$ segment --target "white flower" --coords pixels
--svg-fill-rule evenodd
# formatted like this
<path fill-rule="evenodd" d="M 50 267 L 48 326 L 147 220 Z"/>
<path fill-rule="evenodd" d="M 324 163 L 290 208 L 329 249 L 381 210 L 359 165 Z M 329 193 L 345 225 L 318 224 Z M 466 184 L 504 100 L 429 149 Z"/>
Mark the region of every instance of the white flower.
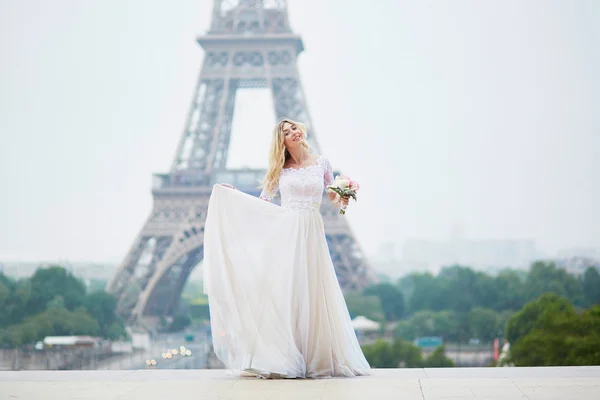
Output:
<path fill-rule="evenodd" d="M 337 177 L 336 178 L 336 186 L 342 189 L 346 189 L 349 188 L 350 184 L 350 180 L 346 179 L 339 176 Z"/>

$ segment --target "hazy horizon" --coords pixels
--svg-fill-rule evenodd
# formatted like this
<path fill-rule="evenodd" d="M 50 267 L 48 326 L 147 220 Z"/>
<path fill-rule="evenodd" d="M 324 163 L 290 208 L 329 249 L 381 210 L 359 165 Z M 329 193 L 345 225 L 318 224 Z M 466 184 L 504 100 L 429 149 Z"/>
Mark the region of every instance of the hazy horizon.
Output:
<path fill-rule="evenodd" d="M 320 147 L 333 165 L 362 183 L 359 202 L 349 208 L 346 218 L 367 255 L 376 254 L 382 244 L 417 238 L 444 241 L 458 231 L 467 239 L 533 240 L 540 252 L 550 255 L 572 248 L 600 249 L 600 65 L 600 3 L 593 1 L 457 1 L 450 3 L 383 0 L 368 7 L 357 1 L 290 0 L 291 28 L 303 37 L 306 50 L 299 58 L 299 68 Z M 210 21 L 212 0 L 184 0 L 174 3 L 141 1 L 0 0 L 0 53 L 5 61 L 0 64 L 0 179 L 4 194 L 0 200 L 0 261 L 59 260 L 120 263 L 152 209 L 151 174 L 168 171 L 183 127 L 204 54 L 194 38 L 206 32 Z M 237 98 L 228 166 L 264 167 L 274 116 L 270 96 L 266 91 L 244 91 Z"/>

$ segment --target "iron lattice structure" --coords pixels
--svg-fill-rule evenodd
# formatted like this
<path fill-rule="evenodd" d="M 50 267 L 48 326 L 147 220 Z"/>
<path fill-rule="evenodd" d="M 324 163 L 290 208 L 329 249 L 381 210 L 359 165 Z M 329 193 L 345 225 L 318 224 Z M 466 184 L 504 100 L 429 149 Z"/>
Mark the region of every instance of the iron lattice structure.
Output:
<path fill-rule="evenodd" d="M 151 323 L 159 318 L 173 315 L 177 308 L 181 292 L 191 271 L 202 260 L 204 226 L 211 189 L 215 183 L 228 182 L 248 193 L 258 195 L 257 183 L 265 171 L 252 169 L 234 170 L 226 168 L 236 93 L 239 88 L 268 88 L 272 92 L 276 118 L 288 117 L 305 123 L 309 132 L 308 139 L 316 153 L 320 153 L 314 133 L 297 67 L 297 57 L 303 50 L 303 41 L 290 30 L 286 0 L 215 0 L 211 26 L 208 34 L 198 37 L 197 41 L 205 50 L 205 56 L 185 126 L 169 174 L 154 174 L 153 191 L 153 209 L 107 289 L 118 298 L 118 312 L 131 323 L 142 320 Z M 376 279 L 344 218 L 340 217 L 328 201 L 324 201 L 321 212 L 324 219 L 327 240 L 338 278 L 343 289 L 361 289 Z"/>

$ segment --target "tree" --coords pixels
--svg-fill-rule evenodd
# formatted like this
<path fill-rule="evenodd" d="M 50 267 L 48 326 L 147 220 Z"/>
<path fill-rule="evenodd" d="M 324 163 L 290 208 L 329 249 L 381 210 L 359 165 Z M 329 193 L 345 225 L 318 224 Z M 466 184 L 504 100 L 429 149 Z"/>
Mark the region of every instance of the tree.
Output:
<path fill-rule="evenodd" d="M 411 343 L 400 338 L 396 338 L 392 343 L 381 339 L 372 344 L 363 346 L 362 350 L 370 365 L 375 368 L 409 368 L 432 367 L 449 367 L 454 366 L 453 362 L 445 356 L 443 345 L 436 349 L 428 358 L 424 360 L 422 354 L 421 349 Z"/>
<path fill-rule="evenodd" d="M 38 269 L 29 280 L 31 285 L 31 296 L 26 308 L 26 315 L 33 315 L 45 310 L 49 301 L 53 299 L 58 295 L 62 296 L 64 301 L 65 307 L 69 310 L 73 310 L 82 305 L 86 290 L 85 285 L 62 267 L 54 266 L 55 267 L 43 268 Z"/>
<path fill-rule="evenodd" d="M 457 340 L 457 336 L 459 331 L 459 325 L 461 321 L 456 313 L 452 311 L 442 311 L 438 312 L 428 311 L 419 311 L 409 318 L 405 320 L 399 321 L 396 327 L 396 335 L 408 340 L 412 340 L 419 337 L 428 336 L 439 336 L 446 340 Z"/>
<path fill-rule="evenodd" d="M 525 305 L 523 309 L 516 313 L 507 321 L 506 330 L 506 338 L 513 346 L 522 338 L 541 325 L 554 314 L 575 314 L 572 304 L 565 298 L 553 293 L 546 293 L 536 300 Z"/>
<path fill-rule="evenodd" d="M 573 275 L 569 274 L 566 270 L 557 268 L 555 264 L 550 262 L 536 262 L 531 267 L 524 286 L 525 298 L 526 301 L 531 301 L 548 292 L 554 293 L 567 298 L 576 305 L 582 306 L 584 302 L 582 282 Z"/>
<path fill-rule="evenodd" d="M 398 368 L 400 364 L 400 358 L 392 351 L 392 345 L 387 341 L 381 339 L 372 344 L 363 346 L 362 349 L 365 356 L 371 367 L 380 368 Z"/>
<path fill-rule="evenodd" d="M 102 291 L 97 291 L 86 296 L 83 302 L 84 306 L 87 311 L 98 323 L 100 330 L 101 336 L 111 339 L 115 339 L 125 335 L 123 325 L 116 313 L 117 302 L 115 297 L 112 295 Z M 117 326 L 121 326 L 121 330 L 117 329 Z"/>
<path fill-rule="evenodd" d="M 126 331 L 122 321 L 119 320 L 115 320 L 106 330 L 104 336 L 103 334 L 104 337 L 109 339 L 128 338 L 129 336 Z"/>
<path fill-rule="evenodd" d="M 527 304 L 523 309 L 510 318 L 507 324 L 507 336 L 511 343 L 511 358 L 516 366 L 592 365 L 600 365 L 600 306 L 595 306 L 578 315 L 567 299 L 552 293 L 542 295 L 539 299 Z"/>
<path fill-rule="evenodd" d="M 524 284 L 520 276 L 516 271 L 508 270 L 501 271 L 496 277 L 495 282 L 496 290 L 498 294 L 497 303 L 492 306 L 492 308 L 498 311 L 509 310 L 520 310 L 524 304 Z"/>
<path fill-rule="evenodd" d="M 414 314 L 410 322 L 413 327 L 414 338 L 422 336 L 433 336 L 437 335 L 439 331 L 436 327 L 436 313 L 429 311 L 421 311 Z"/>
<path fill-rule="evenodd" d="M 354 318 L 361 315 L 375 321 L 384 321 L 385 317 L 380 299 L 376 296 L 366 296 L 358 292 L 352 291 L 344 293 L 345 300 L 351 317 Z"/>
<path fill-rule="evenodd" d="M 377 274 L 377 278 L 380 283 L 392 283 L 392 280 L 389 275 L 380 272 L 378 273 Z"/>
<path fill-rule="evenodd" d="M 497 279 L 463 266 L 456 265 L 449 267 L 443 268 L 436 278 L 429 273 L 419 274 L 415 273 L 402 278 L 398 283 L 399 290 L 406 295 L 405 301 L 409 315 L 421 310 L 430 310 L 434 311 L 449 310 L 463 313 L 467 312 L 474 306 L 497 309 L 500 302 L 502 287 L 498 283 Z"/>
<path fill-rule="evenodd" d="M 549 314 L 540 321 L 537 327 L 525 336 L 515 345 L 511 347 L 511 357 L 516 366 L 559 366 L 600 365 L 600 306 L 596 306 L 581 315 L 567 312 L 553 314 Z"/>
<path fill-rule="evenodd" d="M 444 287 L 445 299 L 445 308 L 460 312 L 465 312 L 469 311 L 473 304 L 479 304 L 477 282 L 478 275 L 469 268 L 459 266 L 445 267 L 440 271 L 438 278 L 442 283 L 442 287 Z"/>
<path fill-rule="evenodd" d="M 37 269 L 32 277 L 15 282 L 0 273 L 0 344 L 6 346 L 16 346 L 29 343 L 34 340 L 40 340 L 47 335 L 95 334 L 112 339 L 126 335 L 122 321 L 116 316 L 116 300 L 112 295 L 99 291 L 86 296 L 86 287 L 81 281 L 61 267 Z"/>
<path fill-rule="evenodd" d="M 498 321 L 496 329 L 498 338 L 504 338 L 506 337 L 505 332 L 508 320 L 513 316 L 515 312 L 511 310 L 504 310 L 506 311 L 499 312 L 498 315 Z"/>
<path fill-rule="evenodd" d="M 55 301 L 52 308 L 34 316 L 26 318 L 23 322 L 11 326 L 0 331 L 0 346 L 17 347 L 22 345 L 31 344 L 42 339 L 47 336 L 60 335 L 91 335 L 95 336 L 99 334 L 99 327 L 97 322 L 82 308 L 72 311 L 59 307 L 60 301 Z"/>
<path fill-rule="evenodd" d="M 454 367 L 455 365 L 453 361 L 445 355 L 445 350 L 444 346 L 438 346 L 430 356 L 425 359 L 423 363 L 423 367 L 428 368 L 435 368 Z"/>
<path fill-rule="evenodd" d="M 437 278 L 430 273 L 412 273 L 400 279 L 398 285 L 401 292 L 405 295 L 406 313 L 411 314 L 421 310 L 441 310 L 447 308 L 447 298 L 445 289 L 441 287 L 441 285 Z"/>
<path fill-rule="evenodd" d="M 12 287 L 11 282 L 6 282 L 2 279 L 3 275 L 0 275 L 0 309 L 4 310 L 7 305 L 7 301 L 10 297 L 12 291 L 11 289 Z M 1 319 L 3 317 L 1 316 L 0 316 Z"/>
<path fill-rule="evenodd" d="M 464 314 L 469 312 L 474 307 L 490 309 L 500 312 L 507 310 L 518 311 L 526 302 L 537 298 L 544 293 L 550 292 L 565 296 L 578 307 L 589 305 L 591 300 L 600 302 L 600 275 L 597 270 L 586 271 L 586 275 L 581 279 L 552 263 L 544 262 L 535 262 L 528 272 L 504 269 L 495 277 L 458 265 L 443 268 L 437 276 L 427 273 L 412 273 L 400 279 L 397 284 L 398 290 L 404 294 L 405 315 L 411 315 L 419 311 L 426 310 L 436 311 L 449 310 Z"/>
<path fill-rule="evenodd" d="M 104 279 L 97 279 L 91 278 L 93 279 L 90 279 L 88 284 L 87 287 L 87 293 L 91 293 L 99 291 L 104 291 L 107 285 L 107 281 Z"/>
<path fill-rule="evenodd" d="M 423 366 L 423 359 L 421 350 L 410 342 L 402 340 L 398 338 L 392 343 L 392 353 L 395 354 L 398 359 L 398 363 L 400 367 L 413 368 L 417 368 Z"/>
<path fill-rule="evenodd" d="M 493 310 L 479 307 L 476 307 L 470 311 L 467 317 L 469 326 L 468 330 L 471 337 L 478 338 L 484 341 L 491 341 L 497 336 L 498 328 L 498 322 L 499 318 L 497 313 Z"/>
<path fill-rule="evenodd" d="M 575 335 L 568 338 L 566 342 L 570 350 L 566 358 L 566 365 L 600 365 L 600 305 L 596 305 L 587 310 L 580 316 L 580 320 L 575 330 Z"/>
<path fill-rule="evenodd" d="M 31 295 L 31 286 L 29 280 L 23 280 L 16 282 L 0 274 L 0 289 L 2 300 L 0 300 L 0 328 L 6 327 L 19 322 L 24 318 L 26 306 L 30 299 Z"/>
<path fill-rule="evenodd" d="M 438 312 L 433 315 L 435 330 L 433 336 L 438 336 L 442 337 L 446 341 L 458 341 L 458 333 L 460 330 L 460 326 L 461 320 L 457 312 L 445 310 Z"/>
<path fill-rule="evenodd" d="M 586 305 L 588 306 L 600 304 L 600 274 L 597 269 L 593 267 L 588 267 L 583 275 L 583 289 L 585 301 Z"/>
<path fill-rule="evenodd" d="M 10 300 L 13 295 L 14 289 L 14 283 L 12 282 L 2 274 L 0 274 L 0 310 L 3 310 L 0 314 L 0 328 L 8 325 L 11 321 L 12 317 L 10 308 L 11 304 Z"/>
<path fill-rule="evenodd" d="M 64 309 L 65 307 L 63 296 L 57 295 L 53 299 L 48 302 L 46 307 L 48 311 L 49 310 Z"/>
<path fill-rule="evenodd" d="M 383 283 L 367 287 L 363 293 L 366 296 L 376 296 L 379 298 L 385 317 L 386 321 L 395 321 L 403 317 L 405 310 L 403 294 L 398 289 L 398 288 L 388 283 Z"/>
<path fill-rule="evenodd" d="M 407 368 L 421 367 L 423 361 L 421 350 L 409 342 L 396 338 L 392 343 L 381 339 L 372 344 L 362 346 L 363 352 L 369 363 L 372 367 L 379 368 L 392 368 L 409 367 Z"/>

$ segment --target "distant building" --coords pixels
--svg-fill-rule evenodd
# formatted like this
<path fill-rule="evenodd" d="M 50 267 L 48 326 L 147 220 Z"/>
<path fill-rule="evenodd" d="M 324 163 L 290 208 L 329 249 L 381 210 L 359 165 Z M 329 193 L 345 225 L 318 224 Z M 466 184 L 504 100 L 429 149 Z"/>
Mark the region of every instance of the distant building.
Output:
<path fill-rule="evenodd" d="M 548 261 L 554 262 L 557 266 L 566 270 L 570 273 L 576 275 L 581 275 L 590 267 L 594 267 L 600 271 L 600 258 L 596 259 L 585 257 L 571 257 L 567 258 L 561 258 L 548 260 Z"/>
<path fill-rule="evenodd" d="M 586 247 L 578 247 L 576 248 L 569 248 L 558 251 L 554 257 L 547 258 L 544 260 L 555 263 L 559 267 L 565 269 L 572 274 L 579 275 L 583 274 L 587 268 L 594 267 L 600 270 L 600 248 Z"/>
<path fill-rule="evenodd" d="M 413 272 L 426 272 L 437 273 L 443 267 L 453 265 L 461 265 L 492 273 L 499 271 L 505 268 L 528 269 L 531 263 L 541 258 L 533 240 L 505 240 L 501 239 L 475 240 L 464 239 L 456 233 L 451 239 L 444 241 L 439 241 L 423 239 L 409 239 L 401 247 L 391 242 L 386 242 L 381 244 L 376 255 L 370 257 L 371 263 L 375 270 L 388 276 L 394 280 Z"/>
<path fill-rule="evenodd" d="M 27 278 L 33 275 L 38 268 L 46 268 L 52 266 L 61 266 L 80 279 L 88 280 L 92 279 L 107 280 L 111 278 L 117 266 L 116 264 L 104 263 L 82 262 L 66 262 L 62 261 L 50 262 L 7 262 L 0 262 L 2 266 L 3 270 L 1 270 L 5 275 L 15 279 L 20 279 Z"/>
<path fill-rule="evenodd" d="M 558 259 L 580 258 L 585 259 L 591 259 L 600 260 L 600 248 L 588 247 L 579 247 L 575 248 L 571 248 L 563 249 L 557 252 L 556 257 Z"/>
<path fill-rule="evenodd" d="M 534 261 L 539 258 L 539 253 L 536 249 L 534 240 L 507 240 L 497 239 L 474 240 L 462 239 L 443 241 L 437 241 L 421 239 L 411 239 L 406 241 L 402 248 L 401 264 L 406 266 L 413 265 L 415 270 L 427 270 L 433 272 L 439 271 L 442 267 L 457 264 L 471 267 L 475 269 L 486 270 L 497 270 L 508 267 L 512 268 L 525 269 Z"/>
<path fill-rule="evenodd" d="M 413 263 L 405 263 L 400 260 L 398 245 L 392 242 L 385 242 L 379 245 L 377 253 L 373 255 L 369 256 L 370 263 L 377 272 L 385 275 L 394 281 L 401 277 L 410 273 L 419 271 L 421 272 L 426 270 L 426 266 L 420 265 L 420 266 Z"/>

